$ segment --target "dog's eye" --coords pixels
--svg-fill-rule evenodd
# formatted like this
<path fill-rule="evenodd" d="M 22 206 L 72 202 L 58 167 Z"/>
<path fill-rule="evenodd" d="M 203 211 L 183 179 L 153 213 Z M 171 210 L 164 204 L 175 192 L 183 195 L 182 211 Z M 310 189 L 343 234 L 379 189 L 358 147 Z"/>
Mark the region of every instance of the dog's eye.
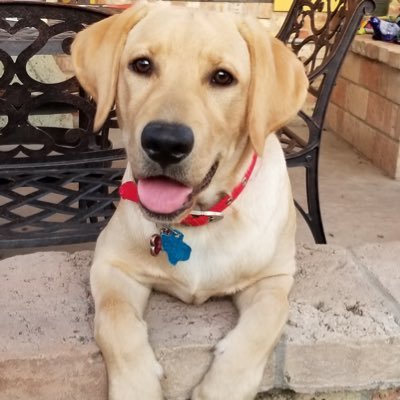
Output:
<path fill-rule="evenodd" d="M 151 61 L 147 58 L 143 57 L 144 58 L 139 58 L 135 60 L 130 63 L 130 69 L 134 71 L 135 73 L 145 75 L 149 75 L 152 73 L 153 69 L 153 65 Z"/>
<path fill-rule="evenodd" d="M 212 75 L 211 82 L 213 85 L 224 86 L 228 86 L 234 83 L 235 79 L 230 73 L 225 70 L 220 69 L 222 70 L 218 70 Z"/>

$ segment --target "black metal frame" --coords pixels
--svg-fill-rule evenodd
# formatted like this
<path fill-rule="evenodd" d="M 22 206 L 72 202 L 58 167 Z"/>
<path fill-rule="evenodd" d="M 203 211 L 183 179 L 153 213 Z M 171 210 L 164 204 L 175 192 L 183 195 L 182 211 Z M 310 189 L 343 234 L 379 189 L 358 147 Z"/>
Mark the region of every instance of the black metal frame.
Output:
<path fill-rule="evenodd" d="M 318 181 L 318 169 L 321 138 L 326 113 L 331 93 L 345 56 L 364 15 L 373 11 L 375 7 L 373 0 L 340 0 L 333 7 L 330 0 L 295 0 L 277 37 L 291 48 L 302 60 L 305 66 L 310 83 L 309 94 L 314 100 L 314 107 L 310 114 L 301 110 L 298 115 L 305 123 L 307 134 L 305 138 L 292 127 L 286 126 L 278 132 L 279 137 L 284 149 L 288 167 L 304 166 L 306 170 L 307 211 L 296 202 L 296 206 L 309 226 L 316 243 L 326 243 L 320 208 Z M 302 36 L 302 30 L 308 21 L 307 36 Z M 323 10 L 325 18 L 323 22 L 319 18 Z"/>
<path fill-rule="evenodd" d="M 93 120 L 96 106 L 85 96 L 74 76 L 58 83 L 42 82 L 29 75 L 27 68 L 33 57 L 44 54 L 69 54 L 73 36 L 86 26 L 110 15 L 97 10 L 53 4 L 25 2 L 0 2 L 0 62 L 3 66 L 3 72 L 0 77 L 0 116 L 8 120 L 0 130 L 0 248 L 10 248 L 65 244 L 94 241 L 113 213 L 118 196 L 117 191 L 123 172 L 123 168 L 114 168 L 111 162 L 126 158 L 123 149 L 113 149 L 108 136 L 110 123 L 106 123 L 100 132 L 93 133 Z M 72 114 L 77 121 L 74 127 L 34 126 L 31 117 L 45 114 Z"/>

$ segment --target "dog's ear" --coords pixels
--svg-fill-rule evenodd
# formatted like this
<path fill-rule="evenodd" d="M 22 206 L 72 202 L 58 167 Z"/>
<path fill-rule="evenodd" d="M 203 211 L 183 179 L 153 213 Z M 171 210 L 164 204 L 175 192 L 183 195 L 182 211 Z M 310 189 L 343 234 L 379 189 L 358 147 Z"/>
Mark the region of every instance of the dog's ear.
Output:
<path fill-rule="evenodd" d="M 309 82 L 302 63 L 297 58 L 284 44 L 270 35 L 260 22 L 249 18 L 239 20 L 238 29 L 247 44 L 250 56 L 251 68 L 251 79 L 248 97 L 247 114 L 247 128 L 253 146 L 258 154 L 262 154 L 266 136 L 281 127 L 297 114 L 306 98 Z"/>
<path fill-rule="evenodd" d="M 132 27 L 146 15 L 150 6 L 146 3 L 141 3 L 128 9 L 120 14 L 109 17 L 90 26 L 77 34 L 71 48 L 72 61 L 76 76 L 82 86 L 89 95 L 93 97 L 97 104 L 97 110 L 94 123 L 94 129 L 95 131 L 101 128 L 114 104 L 115 100 L 120 60 L 127 36 Z"/>

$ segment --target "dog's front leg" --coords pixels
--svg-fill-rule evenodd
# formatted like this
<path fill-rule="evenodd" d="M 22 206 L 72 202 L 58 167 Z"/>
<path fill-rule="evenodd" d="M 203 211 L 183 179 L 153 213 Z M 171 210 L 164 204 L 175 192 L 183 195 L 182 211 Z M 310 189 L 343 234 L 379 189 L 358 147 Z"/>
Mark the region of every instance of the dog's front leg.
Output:
<path fill-rule="evenodd" d="M 252 400 L 256 395 L 268 357 L 275 344 L 279 338 L 288 316 L 288 295 L 294 279 L 290 276 L 279 276 L 261 280 L 247 289 L 234 296 L 240 315 L 237 326 L 216 346 L 215 356 L 210 368 L 201 382 L 195 389 L 192 396 L 192 400 Z"/>
<path fill-rule="evenodd" d="M 148 341 L 147 327 L 142 315 L 150 293 L 150 289 L 140 284 L 126 275 L 115 267 L 107 266 L 102 263 L 95 263 L 92 268 L 91 275 L 91 282 L 92 290 L 95 300 L 96 313 L 95 320 L 95 338 L 101 350 L 107 367 L 109 389 L 109 400 L 159 400 L 163 398 L 161 389 L 160 380 L 162 369 L 156 359 L 153 351 Z"/>

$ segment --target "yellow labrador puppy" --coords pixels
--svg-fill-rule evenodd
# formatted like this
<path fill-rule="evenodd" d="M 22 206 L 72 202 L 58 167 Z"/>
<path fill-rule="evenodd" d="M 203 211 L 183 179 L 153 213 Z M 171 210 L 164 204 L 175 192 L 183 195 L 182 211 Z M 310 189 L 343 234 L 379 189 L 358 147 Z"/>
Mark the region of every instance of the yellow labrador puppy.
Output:
<path fill-rule="evenodd" d="M 199 304 L 213 296 L 232 295 L 240 314 L 237 325 L 216 347 L 214 359 L 207 372 L 192 393 L 192 400 L 248 400 L 256 395 L 267 359 L 287 319 L 288 297 L 295 269 L 295 214 L 284 157 L 279 143 L 273 132 L 296 114 L 306 97 L 308 82 L 302 65 L 284 45 L 272 38 L 256 20 L 190 8 L 147 4 L 143 3 L 93 25 L 78 34 L 71 50 L 78 80 L 97 103 L 95 130 L 102 125 L 115 103 L 127 153 L 128 163 L 121 192 L 122 199 L 113 217 L 98 239 L 91 274 L 91 285 L 96 307 L 95 336 L 107 364 L 110 400 L 158 400 L 163 398 L 160 380 L 162 370 L 149 343 L 143 313 L 152 289 L 168 293 L 187 303 Z"/>

